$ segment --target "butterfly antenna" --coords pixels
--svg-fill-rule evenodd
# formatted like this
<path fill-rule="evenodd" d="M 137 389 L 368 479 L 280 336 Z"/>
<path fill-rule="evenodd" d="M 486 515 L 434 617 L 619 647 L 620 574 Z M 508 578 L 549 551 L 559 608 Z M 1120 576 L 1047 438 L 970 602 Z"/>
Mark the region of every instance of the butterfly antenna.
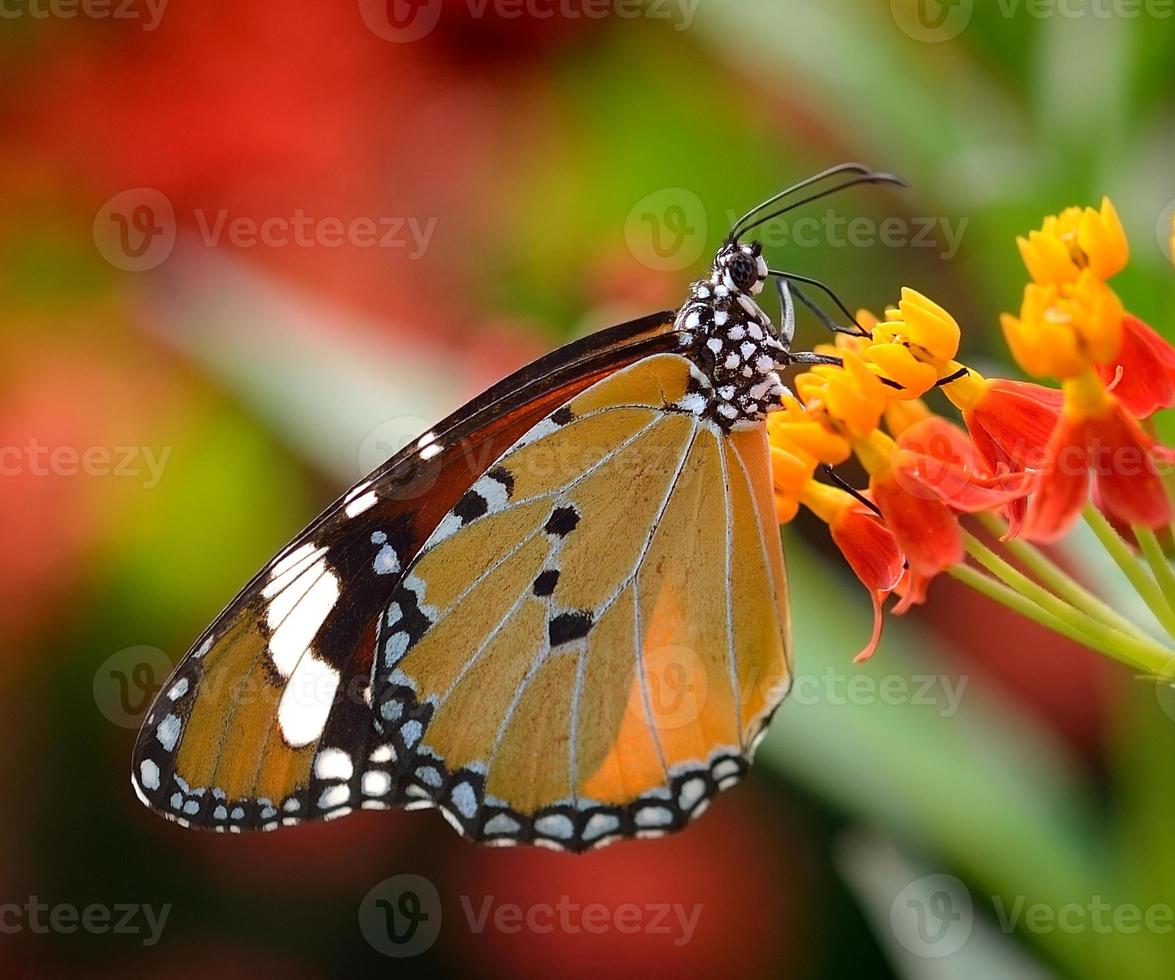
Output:
<path fill-rule="evenodd" d="M 728 240 L 732 242 L 737 240 L 741 236 L 740 227 L 757 213 L 773 205 L 791 195 L 830 177 L 845 173 L 854 173 L 862 175 L 870 173 L 870 169 L 861 163 L 850 162 L 834 166 L 793 185 L 758 204 L 736 221 L 732 227 Z"/>
<path fill-rule="evenodd" d="M 872 336 L 861 325 L 833 290 L 826 284 L 810 277 L 770 269 L 767 275 L 787 280 L 793 284 L 797 282 L 806 284 L 825 292 L 856 329 L 851 330 L 836 323 L 805 294 L 793 286 L 792 290 L 805 306 L 830 330 L 834 332 L 855 334 L 861 336 Z"/>
<path fill-rule="evenodd" d="M 735 241 L 753 229 L 786 213 L 844 190 L 863 184 L 889 184 L 901 187 L 909 187 L 908 183 L 901 178 L 889 173 L 871 171 L 842 182 L 796 201 L 787 204 L 765 215 L 753 215 L 748 223 L 742 218 L 731 232 L 731 241 Z"/>
<path fill-rule="evenodd" d="M 826 464 L 821 467 L 823 471 L 833 484 L 848 493 L 859 502 L 868 508 L 879 517 L 881 516 L 880 510 L 876 504 L 867 498 L 858 490 L 841 477 L 832 466 Z"/>

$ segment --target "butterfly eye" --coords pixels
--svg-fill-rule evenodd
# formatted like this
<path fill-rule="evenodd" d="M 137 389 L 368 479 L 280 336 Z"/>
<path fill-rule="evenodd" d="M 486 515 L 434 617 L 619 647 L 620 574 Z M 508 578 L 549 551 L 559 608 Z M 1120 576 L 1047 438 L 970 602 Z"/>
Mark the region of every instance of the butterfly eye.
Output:
<path fill-rule="evenodd" d="M 752 292 L 759 283 L 759 264 L 753 256 L 740 250 L 731 255 L 726 264 L 726 271 L 734 288 L 741 292 Z"/>

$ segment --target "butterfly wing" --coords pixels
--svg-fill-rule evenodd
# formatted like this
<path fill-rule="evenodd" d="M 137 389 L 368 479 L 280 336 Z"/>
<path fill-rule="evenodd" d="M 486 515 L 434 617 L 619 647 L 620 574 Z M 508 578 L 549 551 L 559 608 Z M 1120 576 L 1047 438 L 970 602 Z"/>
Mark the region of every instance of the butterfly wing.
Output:
<path fill-rule="evenodd" d="M 400 801 L 401 781 L 389 748 L 375 727 L 370 702 L 372 661 L 380 620 L 407 565 L 437 525 L 497 457 L 540 420 L 577 393 L 632 361 L 678 345 L 670 313 L 661 313 L 603 331 L 548 355 L 489 389 L 339 498 L 251 581 L 206 630 L 180 662 L 148 712 L 132 755 L 132 786 L 145 805 L 186 825 L 224 830 L 264 829 L 347 812 L 349 799 L 373 808 Z"/>
<path fill-rule="evenodd" d="M 768 450 L 764 426 L 729 433 L 691 410 L 699 375 L 688 357 L 667 353 L 642 359 L 582 392 L 531 428 L 479 478 L 440 522 L 397 584 L 379 633 L 372 693 L 377 720 L 395 757 L 401 792 L 411 805 L 436 805 L 469 838 L 499 843 L 535 843 L 578 851 L 618 838 L 677 830 L 744 772 L 756 740 L 786 690 L 790 674 L 783 560 L 771 502 Z"/>

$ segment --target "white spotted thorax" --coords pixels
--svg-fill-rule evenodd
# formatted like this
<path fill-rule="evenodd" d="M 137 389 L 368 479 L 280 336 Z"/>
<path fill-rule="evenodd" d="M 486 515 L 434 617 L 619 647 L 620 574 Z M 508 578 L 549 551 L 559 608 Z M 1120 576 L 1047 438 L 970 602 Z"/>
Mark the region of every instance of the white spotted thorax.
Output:
<path fill-rule="evenodd" d="M 749 428 L 760 423 L 768 413 L 778 409 L 786 389 L 777 372 L 788 364 L 788 347 L 779 339 L 771 320 L 752 298 L 761 292 L 769 272 L 758 242 L 745 243 L 727 242 L 718 250 L 710 278 L 692 283 L 688 300 L 678 313 L 674 327 L 684 335 L 705 378 L 682 399 L 679 407 L 712 419 L 725 429 Z"/>

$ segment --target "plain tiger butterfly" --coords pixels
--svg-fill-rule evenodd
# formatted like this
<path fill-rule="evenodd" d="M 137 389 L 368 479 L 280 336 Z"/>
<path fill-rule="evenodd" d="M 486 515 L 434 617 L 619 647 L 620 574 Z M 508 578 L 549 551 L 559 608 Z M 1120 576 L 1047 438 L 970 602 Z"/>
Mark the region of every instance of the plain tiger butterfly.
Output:
<path fill-rule="evenodd" d="M 784 558 L 774 516 L 765 418 L 785 392 L 780 370 L 818 356 L 791 353 L 794 292 L 832 328 L 837 324 L 795 286 L 817 281 L 768 269 L 760 243 L 741 241 L 751 229 L 795 207 L 856 184 L 901 182 L 853 163 L 825 171 L 769 199 L 738 220 L 716 254 L 710 277 L 692 284 L 684 306 L 598 332 L 542 358 L 481 394 L 346 492 L 257 574 L 197 640 L 155 698 L 133 749 L 132 786 L 145 806 L 185 826 L 240 832 L 343 816 L 357 808 L 437 807 L 467 839 L 496 844 L 528 843 L 579 852 L 621 838 L 658 835 L 683 828 L 718 791 L 738 782 L 791 680 L 791 658 Z M 754 300 L 770 278 L 780 288 L 781 320 L 776 325 Z"/>

